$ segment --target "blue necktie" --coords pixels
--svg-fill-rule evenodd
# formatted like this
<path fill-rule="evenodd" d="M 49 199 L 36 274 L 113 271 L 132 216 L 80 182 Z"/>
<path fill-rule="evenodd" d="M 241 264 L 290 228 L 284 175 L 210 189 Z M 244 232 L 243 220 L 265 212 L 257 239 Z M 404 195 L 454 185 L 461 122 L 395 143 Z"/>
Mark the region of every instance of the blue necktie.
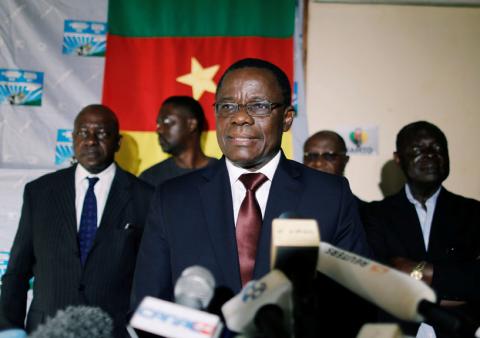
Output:
<path fill-rule="evenodd" d="M 89 182 L 89 186 L 85 196 L 82 211 L 80 222 L 79 233 L 80 257 L 82 265 L 84 265 L 90 249 L 93 243 L 95 236 L 97 228 L 97 204 L 94 189 L 95 184 L 98 182 L 99 178 L 97 177 L 93 177 L 91 178 L 87 178 Z"/>

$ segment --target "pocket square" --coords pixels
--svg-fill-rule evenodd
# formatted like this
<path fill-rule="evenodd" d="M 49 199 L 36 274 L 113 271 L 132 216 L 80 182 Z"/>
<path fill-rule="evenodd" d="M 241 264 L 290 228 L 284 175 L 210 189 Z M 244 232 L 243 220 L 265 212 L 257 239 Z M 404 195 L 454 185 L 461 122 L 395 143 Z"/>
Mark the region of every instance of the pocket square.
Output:
<path fill-rule="evenodd" d="M 135 227 L 133 223 L 131 223 L 127 222 L 124 227 L 124 230 L 133 229 Z"/>

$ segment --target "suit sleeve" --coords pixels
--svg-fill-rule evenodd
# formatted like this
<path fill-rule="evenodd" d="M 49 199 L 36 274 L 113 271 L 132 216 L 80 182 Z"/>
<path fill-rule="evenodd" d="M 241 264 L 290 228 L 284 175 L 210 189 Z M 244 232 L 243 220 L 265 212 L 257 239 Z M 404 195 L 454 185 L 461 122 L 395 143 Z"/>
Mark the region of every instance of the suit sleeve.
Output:
<path fill-rule="evenodd" d="M 29 287 L 29 281 L 33 275 L 33 266 L 35 262 L 33 247 L 33 209 L 33 205 L 31 195 L 31 190 L 27 184 L 24 192 L 22 209 L 20 221 L 11 251 L 6 273 L 2 276 L 2 286 L 0 300 L 0 329 L 10 328 L 14 327 L 19 328 L 24 328 L 24 323 L 26 312 L 27 294 Z"/>
<path fill-rule="evenodd" d="M 380 207 L 377 202 L 371 202 L 366 205 L 363 210 L 363 220 L 367 238 L 369 244 L 375 258 L 381 262 L 388 265 L 390 256 L 386 245 L 385 224 L 385 219 L 381 216 Z"/>
<path fill-rule="evenodd" d="M 357 204 L 351 191 L 347 180 L 343 178 L 342 181 L 342 194 L 337 226 L 334 242 L 333 244 L 339 247 L 366 257 L 371 257 L 371 252 L 366 240 L 365 232 L 361 221 Z"/>
<path fill-rule="evenodd" d="M 170 250 L 166 234 L 165 226 L 162 215 L 162 209 L 166 207 L 163 203 L 161 187 L 159 187 L 155 193 L 148 215 L 137 258 L 132 289 L 131 304 L 131 309 L 133 312 L 145 296 L 151 296 L 167 300 L 171 300 L 173 294 L 173 290 L 170 263 Z"/>
<path fill-rule="evenodd" d="M 477 260 L 455 264 L 449 263 L 442 263 L 434 264 L 434 273 L 432 281 L 432 287 L 437 291 L 439 298 L 448 300 L 469 301 L 480 302 L 480 260 Z"/>

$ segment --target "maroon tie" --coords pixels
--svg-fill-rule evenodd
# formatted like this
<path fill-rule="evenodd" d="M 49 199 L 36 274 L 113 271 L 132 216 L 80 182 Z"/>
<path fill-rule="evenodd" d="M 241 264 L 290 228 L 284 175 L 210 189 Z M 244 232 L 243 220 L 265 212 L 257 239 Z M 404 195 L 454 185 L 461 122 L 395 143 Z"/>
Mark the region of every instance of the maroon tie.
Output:
<path fill-rule="evenodd" d="M 255 262 L 256 252 L 262 219 L 261 210 L 255 196 L 255 192 L 268 178 L 260 173 L 242 174 L 239 179 L 246 188 L 246 195 L 240 207 L 236 227 L 236 234 L 242 284 L 243 286 L 252 279 Z"/>

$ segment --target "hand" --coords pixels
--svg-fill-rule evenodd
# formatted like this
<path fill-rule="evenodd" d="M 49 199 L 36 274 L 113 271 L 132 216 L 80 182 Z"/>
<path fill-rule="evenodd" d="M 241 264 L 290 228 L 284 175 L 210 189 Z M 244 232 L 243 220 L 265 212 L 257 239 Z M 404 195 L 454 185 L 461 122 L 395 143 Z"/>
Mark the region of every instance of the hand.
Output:
<path fill-rule="evenodd" d="M 402 257 L 393 257 L 390 262 L 391 266 L 405 273 L 410 274 L 413 270 L 418 264 L 419 262 L 415 261 Z M 427 285 L 431 285 L 432 281 L 433 273 L 433 265 L 427 262 L 423 270 L 423 275 L 422 279 Z"/>

